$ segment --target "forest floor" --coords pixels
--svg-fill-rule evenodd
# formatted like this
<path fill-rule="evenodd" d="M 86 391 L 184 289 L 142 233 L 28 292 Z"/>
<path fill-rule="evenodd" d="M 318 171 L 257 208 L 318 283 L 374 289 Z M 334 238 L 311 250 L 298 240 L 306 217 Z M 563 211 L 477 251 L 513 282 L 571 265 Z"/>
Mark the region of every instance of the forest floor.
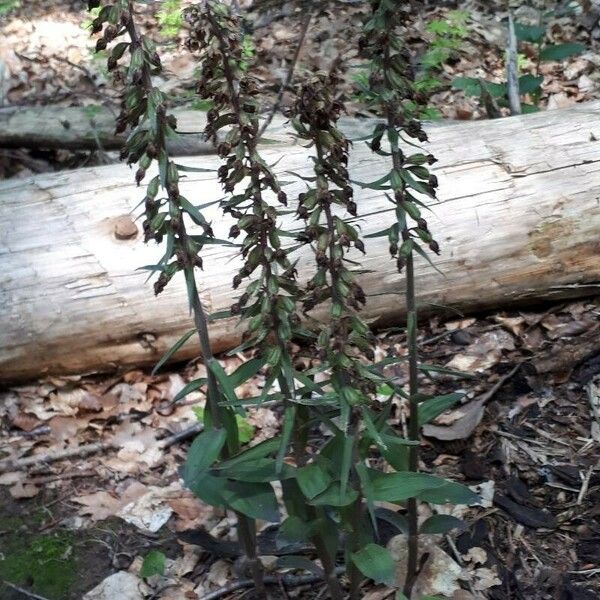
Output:
<path fill-rule="evenodd" d="M 463 377 L 439 371 L 422 372 L 422 390 L 434 393 L 464 390 L 465 402 L 424 429 L 422 468 L 473 486 L 484 497 L 481 507 L 445 507 L 465 520 L 465 529 L 434 540 L 440 549 L 438 569 L 454 574 L 443 582 L 423 581 L 431 593 L 457 600 L 592 600 L 600 596 L 600 304 L 594 299 L 446 320 L 432 318 L 423 323 L 418 339 L 423 362 L 467 373 Z M 94 375 L 46 378 L 0 391 L 0 598 L 7 600 L 35 597 L 51 600 L 73 600 L 105 581 L 93 598 L 201 599 L 243 577 L 227 542 L 235 536 L 229 516 L 199 503 L 182 487 L 178 475 L 191 435 L 197 430 L 205 395 L 200 389 L 174 405 L 171 401 L 187 382 L 204 374 L 204 365 L 195 361 L 153 374 L 142 370 Z M 101 59 L 92 56 L 82 1 L 25 2 L 0 18 L 0 105 L 118 105 Z M 499 82 L 503 80 L 504 32 L 500 2 L 425 2 L 415 20 L 414 53 L 422 52 L 431 36 L 425 26 L 457 9 L 467 12 L 468 33 L 451 60 L 436 73 L 442 84 L 429 103 L 444 119 L 488 118 L 478 99 L 451 88 L 455 76 L 476 76 Z M 556 42 L 582 42 L 586 52 L 559 62 L 537 64 L 531 56 L 523 56 L 522 72 L 544 75 L 539 109 L 547 110 L 600 97 L 600 29 L 584 16 L 568 14 L 548 21 L 549 37 Z M 254 51 L 272 102 L 296 47 L 302 19 L 283 1 L 257 21 Z M 323 68 L 355 42 L 361 19 L 361 3 L 347 2 L 334 16 L 314 15 L 296 70 Z M 34 173 L 89 165 L 102 158 L 99 153 L 0 149 L 0 177 L 27 177 Z M 183 34 L 164 31 L 160 39 L 168 75 L 161 84 L 177 104 L 202 108 L 193 98 L 195 64 L 181 47 Z M 250 409 L 243 426 L 260 440 L 277 435 L 278 406 Z M 324 598 L 323 585 L 314 583 L 285 587 L 282 581 L 272 592 L 280 598 Z M 405 356 L 403 331 L 380 332 L 378 356 Z M 159 549 L 166 557 L 164 576 L 139 577 L 144 557 Z M 264 561 L 272 566 L 276 552 L 269 525 L 261 524 Z M 260 373 L 236 392 L 243 398 L 257 395 L 265 381 Z M 406 427 L 406 406 L 398 402 L 391 424 L 401 433 Z M 365 586 L 364 598 L 374 600 L 392 597 L 388 588 Z M 229 372 L 250 356 L 220 357 Z M 523 21 L 537 16 L 533 9 L 510 3 Z M 402 363 L 390 368 L 399 383 L 406 383 L 406 369 Z M 247 589 L 221 594 L 223 598 L 249 598 Z M 298 347 L 298 358 L 309 369 L 311 359 Z M 351 114 L 361 113 L 360 104 L 349 99 Z M 149 27 L 153 9 L 150 5 L 145 19 Z M 107 590 L 111 583 L 121 596 Z"/>

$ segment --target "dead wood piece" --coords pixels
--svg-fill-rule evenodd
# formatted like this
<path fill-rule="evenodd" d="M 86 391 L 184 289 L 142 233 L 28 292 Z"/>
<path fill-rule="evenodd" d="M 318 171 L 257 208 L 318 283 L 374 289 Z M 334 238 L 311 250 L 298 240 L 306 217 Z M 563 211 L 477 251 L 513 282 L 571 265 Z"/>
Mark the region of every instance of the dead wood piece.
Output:
<path fill-rule="evenodd" d="M 563 374 L 566 380 L 574 368 L 587 357 L 600 352 L 600 327 L 596 326 L 586 333 L 568 340 L 564 340 L 564 343 L 553 346 L 551 349 L 534 360 L 534 365 L 538 374 L 546 374 L 550 373 Z"/>
<path fill-rule="evenodd" d="M 435 125 L 428 128 L 432 150 L 440 161 L 434 167 L 440 183 L 440 200 L 426 219 L 441 244 L 442 254 L 434 259 L 441 274 L 421 259 L 416 263 L 421 313 L 441 312 L 440 306 L 465 313 L 536 302 L 590 296 L 600 291 L 600 205 L 600 144 L 589 140 L 589 131 L 600 131 L 600 101 L 566 109 L 498 120 Z M 135 186 L 131 170 L 122 164 L 0 182 L 0 254 L 3 258 L 0 282 L 0 380 L 21 380 L 47 374 L 81 373 L 133 365 L 154 364 L 190 327 L 185 283 L 178 274 L 160 297 L 153 299 L 152 282 L 140 267 L 157 263 L 162 253 L 154 244 L 144 245 L 141 234 L 123 239 L 114 231 L 121 216 L 135 214 L 143 193 Z M 360 282 L 368 297 L 364 317 L 377 326 L 402 323 L 406 313 L 402 298 L 406 278 L 390 259 L 386 237 L 365 238 L 366 252 Z M 208 312 L 225 311 L 234 300 L 230 282 L 242 263 L 237 249 L 212 245 L 203 251 L 205 270 L 197 275 L 201 298 Z M 310 150 L 296 144 L 282 133 L 282 119 L 275 120 L 268 133 L 277 143 L 265 145 L 263 155 L 281 177 L 292 206 L 303 184 L 289 175 L 289 170 L 308 176 L 311 171 Z M 222 196 L 214 170 L 220 165 L 217 157 L 203 156 L 179 161 L 187 166 L 213 169 L 209 172 L 189 172 L 181 181 L 181 193 L 200 204 Z M 365 235 L 376 233 L 396 221 L 392 209 L 383 192 L 356 186 L 355 195 L 360 214 L 356 221 Z M 348 167 L 355 181 L 371 182 L 389 171 L 388 163 L 361 144 L 354 144 Z M 235 317 L 210 323 L 215 353 L 238 345 L 242 332 Z M 215 204 L 204 211 L 218 238 L 226 239 L 232 223 Z M 375 122 L 349 119 L 342 122 L 349 137 L 357 138 L 372 130 Z M 311 249 L 298 251 L 300 280 L 305 279 L 312 268 Z M 190 339 L 173 357 L 182 360 L 197 356 L 197 343 Z M 281 217 L 282 228 L 294 227 L 292 214 Z"/>
<path fill-rule="evenodd" d="M 115 127 L 115 115 L 109 108 L 99 105 L 83 107 L 60 107 L 54 106 L 32 107 L 13 107 L 0 111 L 0 148 L 26 148 L 65 149 L 77 151 L 110 150 L 120 150 L 123 146 L 127 134 L 116 135 L 114 131 Z M 191 134 L 181 133 L 166 142 L 172 156 L 183 156 L 215 153 L 213 143 L 206 141 L 200 133 L 204 127 L 205 117 L 203 112 L 190 110 L 174 110 L 174 114 L 178 120 L 178 132 L 197 132 Z"/>
<path fill-rule="evenodd" d="M 542 509 L 525 506 L 511 500 L 502 494 L 496 493 L 494 496 L 494 504 L 499 507 L 514 518 L 518 522 L 528 527 L 537 528 L 553 529 L 557 525 L 556 520 L 552 514 Z"/>

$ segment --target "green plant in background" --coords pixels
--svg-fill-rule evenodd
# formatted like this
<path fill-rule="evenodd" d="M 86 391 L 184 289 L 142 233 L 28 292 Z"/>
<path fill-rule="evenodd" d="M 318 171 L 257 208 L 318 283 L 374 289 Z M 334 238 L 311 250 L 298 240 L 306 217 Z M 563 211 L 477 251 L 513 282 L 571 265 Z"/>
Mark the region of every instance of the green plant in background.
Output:
<path fill-rule="evenodd" d="M 426 29 L 430 36 L 430 41 L 427 49 L 420 61 L 420 68 L 415 78 L 414 87 L 416 92 L 428 96 L 440 90 L 444 85 L 439 76 L 444 64 L 449 60 L 455 58 L 463 45 L 469 31 L 467 26 L 468 12 L 459 10 L 449 12 L 443 19 L 434 19 L 427 24 Z M 419 117 L 425 119 L 432 119 L 439 118 L 439 111 L 431 107 L 420 107 Z"/>
<path fill-rule="evenodd" d="M 425 74 L 437 73 L 447 61 L 456 56 L 469 32 L 467 25 L 469 15 L 467 11 L 454 10 L 449 12 L 444 19 L 435 19 L 427 24 L 426 30 L 431 36 L 431 40 L 427 49 L 420 62 Z M 423 75 L 419 75 L 415 82 L 415 88 L 427 90 L 427 81 Z"/>
<path fill-rule="evenodd" d="M 538 25 L 533 25 L 515 22 L 515 35 L 521 46 L 527 45 L 532 46 L 535 55 L 533 72 L 520 75 L 518 79 L 519 87 L 519 94 L 523 97 L 530 97 L 531 103 L 520 103 L 523 113 L 537 112 L 540 99 L 544 77 L 539 74 L 540 63 L 550 61 L 561 61 L 572 56 L 581 54 L 585 49 L 582 44 L 571 42 L 556 44 L 546 42 L 547 19 L 555 14 L 553 10 L 540 14 L 540 19 Z M 479 97 L 501 108 L 508 106 L 508 91 L 506 82 L 496 83 L 481 78 L 465 77 L 456 77 L 452 83 L 454 88 L 464 91 L 466 95 Z M 518 67 L 522 71 L 524 60 L 524 54 L 519 54 Z"/>
<path fill-rule="evenodd" d="M 5 16 L 13 10 L 19 7 L 21 4 L 20 0 L 0 0 L 0 17 Z"/>
<path fill-rule="evenodd" d="M 179 33 L 183 25 L 183 21 L 181 4 L 181 0 L 162 0 L 160 3 L 160 7 L 156 14 L 157 21 L 159 26 L 159 30 L 162 37 L 167 38 L 173 38 Z"/>
<path fill-rule="evenodd" d="M 253 439 L 255 430 L 254 426 L 245 418 L 241 414 L 236 414 L 235 417 L 237 425 L 240 444 L 246 444 Z M 204 423 L 205 419 L 205 409 L 201 407 L 194 407 L 193 411 L 199 422 Z"/>
<path fill-rule="evenodd" d="M 469 32 L 467 24 L 469 16 L 468 11 L 454 10 L 447 13 L 444 18 L 431 20 L 425 27 L 430 37 L 427 49 L 418 62 L 414 79 L 413 90 L 420 97 L 420 101 L 413 103 L 412 107 L 416 115 L 423 120 L 434 120 L 440 118 L 440 112 L 435 108 L 427 105 L 425 99 L 444 88 L 444 84 L 440 76 L 444 64 L 457 56 Z M 369 66 L 364 63 L 355 67 L 355 73 L 352 79 L 355 87 L 358 91 L 357 100 L 364 101 L 369 89 Z"/>

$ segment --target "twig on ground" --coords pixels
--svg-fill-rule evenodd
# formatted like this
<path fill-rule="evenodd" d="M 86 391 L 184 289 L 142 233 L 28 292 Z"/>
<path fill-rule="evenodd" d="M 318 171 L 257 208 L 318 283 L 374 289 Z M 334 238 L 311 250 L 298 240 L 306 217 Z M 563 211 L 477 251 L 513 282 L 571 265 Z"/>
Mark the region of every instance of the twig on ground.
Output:
<path fill-rule="evenodd" d="M 322 581 L 322 577 L 315 575 L 308 575 L 304 576 L 283 576 L 285 577 L 267 576 L 264 577 L 264 583 L 270 585 L 277 585 L 280 583 L 287 587 L 295 587 Z M 252 587 L 254 583 L 253 579 L 243 579 L 203 596 L 201 600 L 217 600 L 234 592 L 243 589 Z M 339 567 L 335 569 L 336 574 L 340 574 L 345 571 L 345 567 Z"/>
<path fill-rule="evenodd" d="M 3 580 L 3 584 L 24 595 L 30 598 L 37 600 L 48 600 L 46 597 L 36 594 L 25 589 L 21 587 L 11 583 L 9 581 Z"/>
<path fill-rule="evenodd" d="M 519 362 L 507 373 L 500 378 L 488 391 L 483 393 L 479 398 L 481 400 L 486 403 L 503 387 L 505 383 L 513 377 L 518 371 L 521 367 L 523 363 Z"/>
<path fill-rule="evenodd" d="M 0 462 L 0 473 L 15 470 L 19 470 L 32 465 L 42 464 L 46 464 L 70 458 L 78 458 L 105 451 L 120 449 L 120 445 L 111 441 L 88 444 L 72 448 L 36 455 L 14 460 L 8 459 Z M 163 439 L 158 442 L 158 447 L 164 449 L 188 439 L 199 433 L 202 429 L 202 424 L 197 423 L 180 432 Z"/>
<path fill-rule="evenodd" d="M 593 466 L 590 466 L 583 480 L 582 485 L 577 498 L 577 505 L 581 505 L 588 491 L 591 478 L 594 468 Z"/>
<path fill-rule="evenodd" d="M 26 467 L 43 463 L 49 463 L 71 458 L 82 457 L 103 451 L 115 449 L 119 446 L 112 441 L 88 444 L 72 448 L 65 449 L 27 457 L 15 460 L 10 459 L 0 462 L 0 473 L 15 470 L 19 470 Z"/>
<path fill-rule="evenodd" d="M 592 380 L 590 380 L 586 388 L 592 420 L 591 429 L 591 438 L 596 441 L 600 441 L 600 397 L 598 393 L 598 389 Z"/>
<path fill-rule="evenodd" d="M 590 569 L 580 570 L 576 570 L 568 571 L 569 574 L 571 574 L 589 576 L 595 575 L 600 573 L 600 568 L 594 568 Z"/>
<path fill-rule="evenodd" d="M 64 473 L 31 478 L 27 479 L 24 483 L 38 485 L 49 483 L 61 480 L 79 478 L 92 477 L 98 474 L 96 471 L 88 470 L 86 471 L 76 471 Z"/>
<path fill-rule="evenodd" d="M 285 91 L 291 83 L 292 81 L 296 66 L 313 16 L 311 11 L 308 11 L 303 22 L 299 40 L 293 57 L 287 72 L 285 80 L 281 84 L 278 94 L 272 108 L 267 116 L 260 129 L 258 135 L 260 139 L 272 121 L 275 115 L 279 110 Z"/>
<path fill-rule="evenodd" d="M 159 442 L 159 447 L 165 449 L 175 444 L 185 441 L 199 433 L 203 430 L 203 423 L 197 423 L 177 433 L 172 435 L 164 439 Z"/>

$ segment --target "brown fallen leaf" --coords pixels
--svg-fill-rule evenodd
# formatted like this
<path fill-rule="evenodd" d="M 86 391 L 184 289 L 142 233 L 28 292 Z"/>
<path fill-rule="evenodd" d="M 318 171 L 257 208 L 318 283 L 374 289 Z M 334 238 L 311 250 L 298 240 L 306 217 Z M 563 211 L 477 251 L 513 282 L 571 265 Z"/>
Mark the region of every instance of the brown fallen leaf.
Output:
<path fill-rule="evenodd" d="M 563 108 L 567 108 L 575 103 L 575 99 L 571 97 L 567 96 L 566 92 L 558 92 L 560 93 L 550 95 L 547 105 L 547 110 L 554 110 Z"/>
<path fill-rule="evenodd" d="M 13 498 L 18 499 L 31 498 L 36 496 L 40 492 L 40 488 L 37 486 L 32 484 L 26 483 L 25 484 L 19 481 L 13 486 L 9 488 L 9 492 Z"/>
<path fill-rule="evenodd" d="M 183 531 L 197 528 L 201 525 L 206 527 L 206 523 L 216 517 L 216 510 L 208 505 L 200 502 L 188 490 L 184 490 L 175 498 L 168 499 L 168 503 L 173 512 L 175 517 L 173 527 L 175 531 Z"/>
<path fill-rule="evenodd" d="M 422 535 L 420 539 L 420 553 L 427 553 L 428 557 L 421 569 L 413 587 L 413 594 L 415 598 L 440 595 L 447 597 L 451 597 L 455 591 L 459 590 L 460 586 L 458 582 L 462 569 L 447 553 L 442 550 L 434 537 Z M 408 547 L 406 535 L 401 534 L 394 537 L 389 541 L 387 546 L 396 564 L 396 583 L 401 589 L 406 579 L 407 557 Z"/>
<path fill-rule="evenodd" d="M 25 413 L 20 412 L 10 418 L 11 425 L 14 427 L 23 431 L 29 432 L 33 430 L 37 427 L 43 424 L 43 422 L 35 417 L 32 416 Z"/>
<path fill-rule="evenodd" d="M 445 366 L 450 369 L 454 369 L 466 372 L 479 372 L 487 370 L 496 364 L 501 360 L 503 350 L 515 350 L 514 340 L 511 334 L 504 330 L 500 329 L 495 331 L 486 332 L 465 348 L 465 351 L 455 355 Z"/>
<path fill-rule="evenodd" d="M 424 436 L 446 441 L 466 439 L 471 435 L 482 420 L 485 410 L 485 398 L 479 397 L 456 409 L 451 413 L 456 417 L 451 425 L 445 426 L 430 424 L 423 425 L 422 431 Z"/>
<path fill-rule="evenodd" d="M 104 520 L 112 516 L 116 516 L 122 507 L 140 497 L 147 492 L 147 486 L 137 481 L 133 481 L 126 486 L 121 492 L 110 493 L 104 490 L 75 497 L 73 501 L 82 505 L 79 514 L 90 516 L 93 521 Z"/>

